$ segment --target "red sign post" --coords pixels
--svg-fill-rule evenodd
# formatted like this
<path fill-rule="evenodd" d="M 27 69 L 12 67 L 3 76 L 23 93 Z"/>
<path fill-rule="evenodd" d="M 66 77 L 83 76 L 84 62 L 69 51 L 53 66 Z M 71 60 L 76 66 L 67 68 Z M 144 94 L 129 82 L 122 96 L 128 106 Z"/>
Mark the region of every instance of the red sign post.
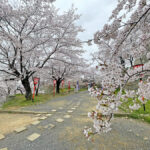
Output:
<path fill-rule="evenodd" d="M 33 81 L 34 79 L 33 83 L 34 81 L 34 89 L 32 98 L 34 101 L 34 99 L 35 94 L 36 86 L 38 83 L 40 78 L 34 77 Z"/>
<path fill-rule="evenodd" d="M 64 80 L 61 81 L 62 85 L 62 93 L 64 93 L 64 88 L 63 90 L 64 84 Z"/>
<path fill-rule="evenodd" d="M 53 80 L 53 96 L 55 96 L 55 90 L 56 80 Z"/>
<path fill-rule="evenodd" d="M 70 92 L 70 81 L 68 81 L 68 92 Z"/>

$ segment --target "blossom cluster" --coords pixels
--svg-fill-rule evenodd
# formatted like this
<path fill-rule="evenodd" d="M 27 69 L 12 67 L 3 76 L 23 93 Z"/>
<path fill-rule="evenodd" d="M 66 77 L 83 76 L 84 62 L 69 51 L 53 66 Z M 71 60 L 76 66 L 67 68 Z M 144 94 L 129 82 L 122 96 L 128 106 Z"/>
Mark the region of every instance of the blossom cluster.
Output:
<path fill-rule="evenodd" d="M 147 76 L 149 76 L 150 69 L 150 51 L 149 53 L 150 47 L 150 10 L 150 0 L 119 0 L 117 7 L 113 10 L 112 14 L 108 23 L 104 25 L 103 29 L 101 31 L 97 31 L 94 36 L 94 42 L 99 46 L 99 51 L 93 54 L 94 59 L 99 63 L 99 72 L 101 80 L 102 90 L 95 88 L 90 89 L 90 94 L 98 99 L 98 103 L 96 107 L 97 111 L 92 112 L 87 115 L 92 119 L 94 123 L 94 127 L 97 133 L 100 133 L 106 129 L 110 129 L 111 116 L 121 103 L 128 100 L 128 98 L 132 98 L 133 104 L 129 106 L 129 109 L 134 110 L 138 110 L 141 106 L 140 102 L 144 105 L 150 98 L 150 86 L 149 77 L 147 80 Z M 130 82 L 130 83 L 139 82 L 138 89 L 130 90 L 125 90 L 126 85 Z M 144 80 L 142 83 L 142 78 Z M 123 90 L 125 92 L 123 95 Z M 138 61 L 138 64 L 135 62 Z"/>
<path fill-rule="evenodd" d="M 90 137 L 90 135 L 92 135 L 96 133 L 98 134 L 105 133 L 109 132 L 111 129 L 111 120 L 113 119 L 113 115 L 114 111 L 116 111 L 118 107 L 121 103 L 119 100 L 120 98 L 118 93 L 118 95 L 114 95 L 114 94 L 111 96 L 106 95 L 111 91 L 109 91 L 102 89 L 101 90 L 97 88 L 93 87 L 92 86 L 89 90 L 89 92 L 91 96 L 96 98 L 98 101 L 96 108 L 96 111 L 93 111 L 88 113 L 88 117 L 92 119 L 93 121 L 93 128 L 95 129 L 94 133 L 91 128 L 86 128 L 86 130 L 84 130 L 84 135 Z M 88 134 L 88 131 L 90 131 L 90 134 Z"/>

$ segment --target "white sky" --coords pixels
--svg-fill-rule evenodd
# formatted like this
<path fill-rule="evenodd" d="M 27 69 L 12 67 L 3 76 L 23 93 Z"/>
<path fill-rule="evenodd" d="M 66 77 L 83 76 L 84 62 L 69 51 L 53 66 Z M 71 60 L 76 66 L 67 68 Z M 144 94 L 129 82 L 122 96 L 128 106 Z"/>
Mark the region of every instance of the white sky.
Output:
<path fill-rule="evenodd" d="M 96 31 L 102 29 L 104 24 L 107 23 L 108 19 L 111 14 L 112 10 L 116 7 L 117 3 L 117 0 L 56 0 L 54 3 L 55 6 L 61 10 L 59 11 L 66 11 L 71 8 L 72 4 L 74 4 L 75 8 L 79 8 L 78 9 L 77 13 L 82 15 L 78 23 L 85 29 L 85 31 L 79 35 L 79 36 L 82 41 L 86 41 L 89 39 L 93 39 L 93 36 Z M 84 56 L 88 60 L 92 58 L 89 54 L 97 50 L 97 45 L 87 46 L 87 44 L 84 44 L 84 48 L 86 50 L 86 54 L 85 52 Z"/>

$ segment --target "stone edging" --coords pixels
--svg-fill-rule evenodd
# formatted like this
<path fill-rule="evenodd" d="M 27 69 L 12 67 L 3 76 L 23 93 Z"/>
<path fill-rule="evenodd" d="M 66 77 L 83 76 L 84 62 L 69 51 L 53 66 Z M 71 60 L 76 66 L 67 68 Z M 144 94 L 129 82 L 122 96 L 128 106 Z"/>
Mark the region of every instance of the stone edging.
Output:
<path fill-rule="evenodd" d="M 0 110 L 0 113 L 6 113 L 19 114 L 48 114 L 50 112 L 40 112 L 32 111 L 28 111 L 14 110 Z"/>
<path fill-rule="evenodd" d="M 59 112 L 42 112 L 32 111 L 28 111 L 14 110 L 0 110 L 0 113 L 5 113 L 20 114 L 42 114 L 57 113 L 61 113 Z M 133 114 L 128 113 L 114 113 L 114 116 L 117 117 L 127 117 Z M 150 116 L 149 114 L 140 114 L 140 116 Z M 80 116 L 87 116 L 87 114 L 80 114 Z"/>

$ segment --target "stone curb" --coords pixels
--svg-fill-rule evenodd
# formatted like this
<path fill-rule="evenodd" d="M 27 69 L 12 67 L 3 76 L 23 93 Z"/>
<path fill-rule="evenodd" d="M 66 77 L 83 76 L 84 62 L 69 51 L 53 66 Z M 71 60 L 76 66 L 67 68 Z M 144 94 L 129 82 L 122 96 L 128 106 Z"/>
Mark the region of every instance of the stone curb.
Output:
<path fill-rule="evenodd" d="M 114 114 L 116 117 L 127 116 L 132 116 L 134 114 L 126 113 L 116 113 Z M 144 117 L 150 116 L 150 114 L 140 114 L 137 116 Z"/>
<path fill-rule="evenodd" d="M 0 113 L 6 113 L 19 114 L 49 114 L 51 112 L 43 112 L 29 111 L 21 111 L 7 110 L 0 110 Z"/>
<path fill-rule="evenodd" d="M 30 111 L 26 111 L 12 110 L 0 110 L 0 113 L 6 113 L 19 114 L 47 114 L 52 113 L 54 112 L 44 112 Z M 125 114 L 121 113 L 115 113 L 114 115 L 117 117 L 122 116 L 127 116 L 131 114 L 123 113 Z M 80 114 L 80 116 L 87 116 L 87 114 Z M 59 113 L 60 112 L 56 112 L 54 113 Z"/>
<path fill-rule="evenodd" d="M 131 114 L 127 113 L 114 113 L 114 116 L 117 117 L 127 117 Z"/>
<path fill-rule="evenodd" d="M 42 112 L 32 111 L 28 111 L 14 110 L 0 110 L 0 113 L 5 113 L 20 114 L 47 114 L 52 113 L 50 114 L 57 113 L 62 113 L 60 112 Z M 117 117 L 127 117 L 131 115 L 130 113 L 114 113 L 114 116 Z M 87 114 L 73 114 L 76 115 L 83 116 L 87 116 Z M 147 116 L 147 114 L 141 114 L 141 116 Z M 67 114 L 67 112 L 63 113 L 66 114 Z"/>

